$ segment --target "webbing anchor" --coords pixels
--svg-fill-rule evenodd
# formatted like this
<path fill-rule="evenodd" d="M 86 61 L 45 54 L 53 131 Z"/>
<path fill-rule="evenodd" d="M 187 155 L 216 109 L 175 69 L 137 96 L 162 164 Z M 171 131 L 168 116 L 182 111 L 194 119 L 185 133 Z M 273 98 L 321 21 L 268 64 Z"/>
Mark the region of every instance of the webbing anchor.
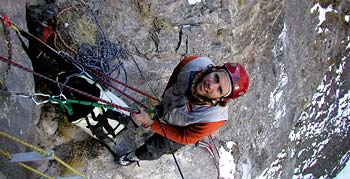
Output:
<path fill-rule="evenodd" d="M 29 162 L 33 161 L 48 160 L 53 160 L 54 158 L 54 151 L 52 150 L 45 150 L 50 154 L 48 155 L 42 154 L 34 151 L 34 152 L 19 153 L 11 154 L 11 160 L 10 158 L 9 162 Z"/>

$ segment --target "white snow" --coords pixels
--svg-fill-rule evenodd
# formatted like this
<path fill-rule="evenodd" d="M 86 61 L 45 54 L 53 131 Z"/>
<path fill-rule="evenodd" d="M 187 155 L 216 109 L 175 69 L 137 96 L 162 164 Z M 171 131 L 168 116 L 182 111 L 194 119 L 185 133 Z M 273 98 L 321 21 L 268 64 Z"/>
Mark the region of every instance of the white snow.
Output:
<path fill-rule="evenodd" d="M 286 65 L 281 62 L 278 67 L 277 73 L 278 77 L 276 86 L 273 92 L 270 93 L 270 98 L 268 106 L 269 110 L 268 112 L 271 117 L 273 117 L 273 120 L 271 128 L 277 128 L 279 127 L 278 123 L 286 114 L 286 106 L 284 102 L 284 87 L 287 85 L 288 81 L 288 77 L 286 72 L 285 71 L 285 66 Z M 286 24 L 284 24 L 284 28 L 279 36 L 279 40 L 275 47 L 272 50 L 273 55 L 274 53 L 274 58 L 276 58 L 282 53 L 286 46 L 287 32 Z"/>
<path fill-rule="evenodd" d="M 331 79 L 325 75 L 322 81 L 308 106 L 309 111 L 303 111 L 299 119 L 303 125 L 296 132 L 294 128 L 289 135 L 290 141 L 298 144 L 304 140 L 315 139 L 320 135 L 327 134 L 328 136 L 336 134 L 340 134 L 347 130 L 347 120 L 350 115 L 350 90 L 341 96 L 341 91 L 339 87 L 343 85 L 344 81 L 340 78 L 344 72 L 345 66 L 348 60 L 345 56 L 339 66 L 331 65 L 327 68 L 328 72 L 335 72 L 337 76 Z M 293 170 L 297 173 L 292 177 L 298 179 L 302 178 L 305 179 L 314 178 L 313 174 L 301 174 L 302 171 L 316 164 L 319 159 L 326 158 L 322 154 L 322 150 L 330 142 L 331 138 L 326 138 L 317 141 L 311 145 L 297 151 L 294 147 L 288 148 L 288 152 L 284 149 L 276 156 L 276 160 L 257 177 L 257 179 L 267 179 L 281 176 L 281 170 L 286 159 L 295 155 L 294 153 L 298 151 L 296 158 L 304 154 L 308 157 L 304 162 Z M 279 76 L 275 90 L 270 95 L 269 110 L 269 114 L 273 114 L 276 119 L 284 116 L 285 105 L 283 105 L 283 88 L 288 82 L 288 78 L 285 72 L 284 64 L 280 63 L 279 70 L 277 71 Z M 331 5 L 326 8 L 322 8 L 318 2 L 310 9 L 311 13 L 317 12 L 318 16 L 319 22 L 316 28 L 316 32 L 329 32 L 331 29 L 323 29 L 319 26 L 326 20 L 326 12 L 338 12 L 333 10 Z M 235 165 L 232 160 L 220 160 L 220 171 L 223 172 L 221 177 L 228 179 L 234 178 L 233 174 Z M 287 35 L 286 24 L 279 37 L 280 42 L 283 42 L 283 47 L 275 48 L 272 51 L 275 57 L 284 49 Z M 348 160 L 345 166 L 335 179 L 350 179 L 350 160 Z M 247 174 L 250 170 L 248 163 L 242 165 L 243 171 L 242 178 L 251 178 Z M 330 104 L 327 100 L 330 95 L 337 99 L 334 104 Z M 230 151 L 222 150 L 220 156 L 229 155 Z M 350 22 L 350 15 L 345 15 L 345 22 Z M 318 119 L 305 125 L 304 122 L 310 119 Z M 343 158 L 349 159 L 350 150 Z M 330 125 L 335 129 L 328 131 Z M 330 107 L 322 111 L 325 105 Z M 346 48 L 350 49 L 350 42 Z M 327 176 L 321 176 L 320 178 L 327 178 Z M 293 153 L 292 155 L 287 156 L 288 153 Z M 336 85 L 337 89 L 334 90 L 334 85 Z M 344 164 L 345 160 L 339 163 Z"/>
<path fill-rule="evenodd" d="M 273 114 L 274 118 L 273 120 L 272 127 L 278 127 L 278 121 L 286 115 L 286 106 L 284 103 L 284 99 L 283 90 L 285 86 L 286 86 L 288 82 L 288 78 L 286 73 L 285 70 L 284 64 L 280 63 L 279 66 L 279 70 L 280 76 L 279 74 L 277 85 L 275 89 L 270 95 L 270 101 L 268 105 L 269 110 L 269 114 Z"/>
<path fill-rule="evenodd" d="M 220 173 L 220 177 L 226 179 L 234 179 L 234 176 L 236 164 L 234 162 L 233 157 L 231 154 L 233 145 L 235 145 L 236 144 L 232 141 L 228 141 L 230 142 L 226 142 L 226 148 L 230 149 L 227 151 L 226 152 L 225 147 L 220 147 L 219 150 L 220 157 L 219 161 Z"/>
<path fill-rule="evenodd" d="M 329 29 L 325 28 L 326 29 L 323 29 L 320 27 L 322 23 L 326 20 L 326 13 L 329 12 L 333 12 L 337 13 L 337 11 L 333 9 L 332 10 L 332 5 L 330 5 L 326 8 L 322 8 L 320 4 L 319 3 L 315 4 L 310 10 L 312 14 L 313 13 L 316 11 L 318 12 L 319 16 L 318 15 L 319 22 L 316 28 L 314 29 L 319 33 L 325 32 L 325 33 L 329 32 Z"/>
<path fill-rule="evenodd" d="M 341 78 L 344 72 L 345 66 L 348 60 L 346 57 L 342 57 L 342 62 L 337 66 L 331 64 L 328 68 L 328 72 L 335 72 L 337 76 L 331 79 L 326 74 L 317 89 L 316 93 L 314 94 L 310 103 L 306 108 L 309 111 L 303 111 L 298 121 L 299 121 L 303 124 L 298 131 L 292 130 L 289 136 L 290 141 L 297 144 L 305 140 L 313 139 L 317 139 L 317 136 L 325 134 L 329 136 L 335 134 L 341 134 L 347 131 L 348 118 L 350 115 L 350 91 L 341 94 L 340 92 L 341 87 L 344 83 Z M 305 152 L 311 152 L 311 155 L 307 155 L 307 160 L 304 160 L 301 165 L 297 166 L 294 171 L 297 173 L 292 177 L 296 179 L 303 178 L 303 179 L 310 178 L 314 178 L 313 174 L 302 175 L 301 172 L 310 167 L 316 164 L 318 159 L 325 158 L 322 154 L 322 149 L 330 142 L 331 138 L 325 138 L 315 142 L 299 151 L 297 156 L 300 157 Z M 284 150 L 277 156 L 275 161 L 258 176 L 259 179 L 276 177 L 281 175 L 279 170 L 282 166 L 285 152 Z M 346 167 L 341 172 L 338 179 L 350 178 L 349 160 Z M 329 104 L 327 97 L 331 95 L 337 99 L 334 104 Z M 308 121 L 310 119 L 317 119 L 310 122 L 305 125 L 304 121 Z M 289 152 L 295 152 L 295 148 L 289 148 Z M 330 107 L 327 109 L 322 110 L 325 105 Z M 332 89 L 334 85 L 338 86 L 336 90 Z M 329 130 L 330 125 L 335 129 Z M 328 177 L 326 176 L 321 176 L 321 178 Z"/>
<path fill-rule="evenodd" d="M 243 175 L 242 173 L 242 178 L 240 179 L 251 179 L 251 172 L 252 174 L 251 169 L 252 166 L 251 163 L 249 159 L 245 160 L 247 161 L 247 163 L 243 163 L 242 165 Z"/>
<path fill-rule="evenodd" d="M 191 6 L 192 5 L 198 2 L 201 2 L 203 0 L 188 0 L 188 2 Z"/>
<path fill-rule="evenodd" d="M 316 4 L 312 7 L 310 11 L 312 12 L 310 13 L 314 13 L 317 9 L 319 14 L 319 15 L 318 19 L 319 17 L 319 24 L 316 26 L 320 26 L 326 19 L 326 13 L 329 12 L 333 12 L 331 11 L 338 12 L 336 11 L 333 9 L 332 10 L 332 5 L 329 5 L 326 9 L 321 7 L 322 6 L 318 3 Z"/>
<path fill-rule="evenodd" d="M 348 159 L 347 163 L 346 163 L 344 168 L 342 170 L 334 179 L 349 179 L 350 177 L 350 160 L 348 155 L 346 155 L 343 156 L 343 161 L 345 157 L 346 158 Z M 348 153 L 349 155 L 350 151 L 348 151 Z"/>
<path fill-rule="evenodd" d="M 350 15 L 345 15 L 344 18 L 347 23 L 348 21 L 349 23 Z"/>

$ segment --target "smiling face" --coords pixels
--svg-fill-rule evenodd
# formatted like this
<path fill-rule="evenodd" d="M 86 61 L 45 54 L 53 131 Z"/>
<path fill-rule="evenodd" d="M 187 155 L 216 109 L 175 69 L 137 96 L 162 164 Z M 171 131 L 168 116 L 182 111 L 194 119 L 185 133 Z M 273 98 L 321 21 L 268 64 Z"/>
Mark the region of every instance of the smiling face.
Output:
<path fill-rule="evenodd" d="M 195 90 L 196 94 L 203 97 L 210 99 L 219 99 L 227 95 L 230 89 L 230 79 L 229 79 L 224 71 L 214 71 L 204 76 L 201 81 L 197 83 Z"/>

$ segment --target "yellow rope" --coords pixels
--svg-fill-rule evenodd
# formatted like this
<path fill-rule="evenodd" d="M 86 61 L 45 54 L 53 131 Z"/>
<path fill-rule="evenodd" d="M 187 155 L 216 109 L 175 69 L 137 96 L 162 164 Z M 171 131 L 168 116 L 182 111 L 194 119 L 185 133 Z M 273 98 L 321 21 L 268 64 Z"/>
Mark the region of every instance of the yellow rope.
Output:
<path fill-rule="evenodd" d="M 0 131 L 0 136 L 2 136 L 20 144 L 21 144 L 31 149 L 36 151 L 41 154 L 46 155 L 50 155 L 47 151 L 39 148 L 35 146 L 23 141 L 8 134 Z M 55 156 L 53 156 L 55 160 L 76 174 L 80 176 L 85 179 L 87 178 L 81 173 L 73 168 L 57 157 Z M 10 155 L 4 151 L 0 149 L 0 153 L 2 154 L 6 154 L 3 156 Z M 35 170 L 34 168 L 33 170 Z"/>
<path fill-rule="evenodd" d="M 35 173 L 44 177 L 48 179 L 54 179 L 54 177 L 49 176 L 29 166 L 25 164 L 20 162 L 21 163 L 18 163 L 16 164 L 26 169 Z M 0 154 L 1 154 L 6 158 L 9 160 L 11 159 L 11 155 L 7 152 L 1 149 L 0 150 Z"/>
<path fill-rule="evenodd" d="M 54 159 L 70 170 L 76 174 L 80 176 L 85 179 L 86 177 L 78 171 L 73 168 L 64 162 L 60 159 L 58 157 L 54 156 Z"/>
<path fill-rule="evenodd" d="M 11 140 L 18 143 L 23 145 L 31 149 L 36 151 L 41 154 L 46 155 L 51 155 L 48 152 L 35 146 L 25 142 L 8 134 L 0 131 L 0 136 L 2 136 Z"/>
<path fill-rule="evenodd" d="M 29 166 L 25 164 L 20 162 L 21 163 L 18 163 L 16 164 L 26 169 L 35 173 L 44 177 L 48 179 L 55 179 L 55 177 L 52 177 L 45 174 Z"/>
<path fill-rule="evenodd" d="M 10 159 L 11 159 L 11 157 L 9 153 L 1 149 L 0 148 L 0 152 L 5 158 Z"/>

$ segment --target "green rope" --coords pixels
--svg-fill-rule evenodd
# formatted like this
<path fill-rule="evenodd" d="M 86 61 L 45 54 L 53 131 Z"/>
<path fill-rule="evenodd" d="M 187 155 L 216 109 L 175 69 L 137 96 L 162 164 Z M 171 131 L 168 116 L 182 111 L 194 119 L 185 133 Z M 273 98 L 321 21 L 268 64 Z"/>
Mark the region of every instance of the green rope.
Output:
<path fill-rule="evenodd" d="M 59 104 L 60 106 L 61 107 L 66 110 L 69 115 L 73 115 L 73 110 L 71 104 L 67 102 L 64 102 L 58 99 L 51 97 L 49 97 L 49 99 L 51 102 L 55 102 Z"/>
<path fill-rule="evenodd" d="M 70 99 L 66 99 L 63 101 L 59 99 L 53 97 L 49 97 L 49 99 L 51 102 L 59 104 L 62 108 L 66 110 L 69 115 L 73 115 L 73 110 L 71 104 L 79 104 L 89 106 L 104 108 L 112 110 L 116 109 L 115 108 L 107 104 L 104 104 L 96 102 L 85 101 Z M 145 111 L 148 113 L 155 113 L 155 109 L 146 109 Z M 135 108 L 130 108 L 128 109 L 137 111 L 139 109 Z"/>

